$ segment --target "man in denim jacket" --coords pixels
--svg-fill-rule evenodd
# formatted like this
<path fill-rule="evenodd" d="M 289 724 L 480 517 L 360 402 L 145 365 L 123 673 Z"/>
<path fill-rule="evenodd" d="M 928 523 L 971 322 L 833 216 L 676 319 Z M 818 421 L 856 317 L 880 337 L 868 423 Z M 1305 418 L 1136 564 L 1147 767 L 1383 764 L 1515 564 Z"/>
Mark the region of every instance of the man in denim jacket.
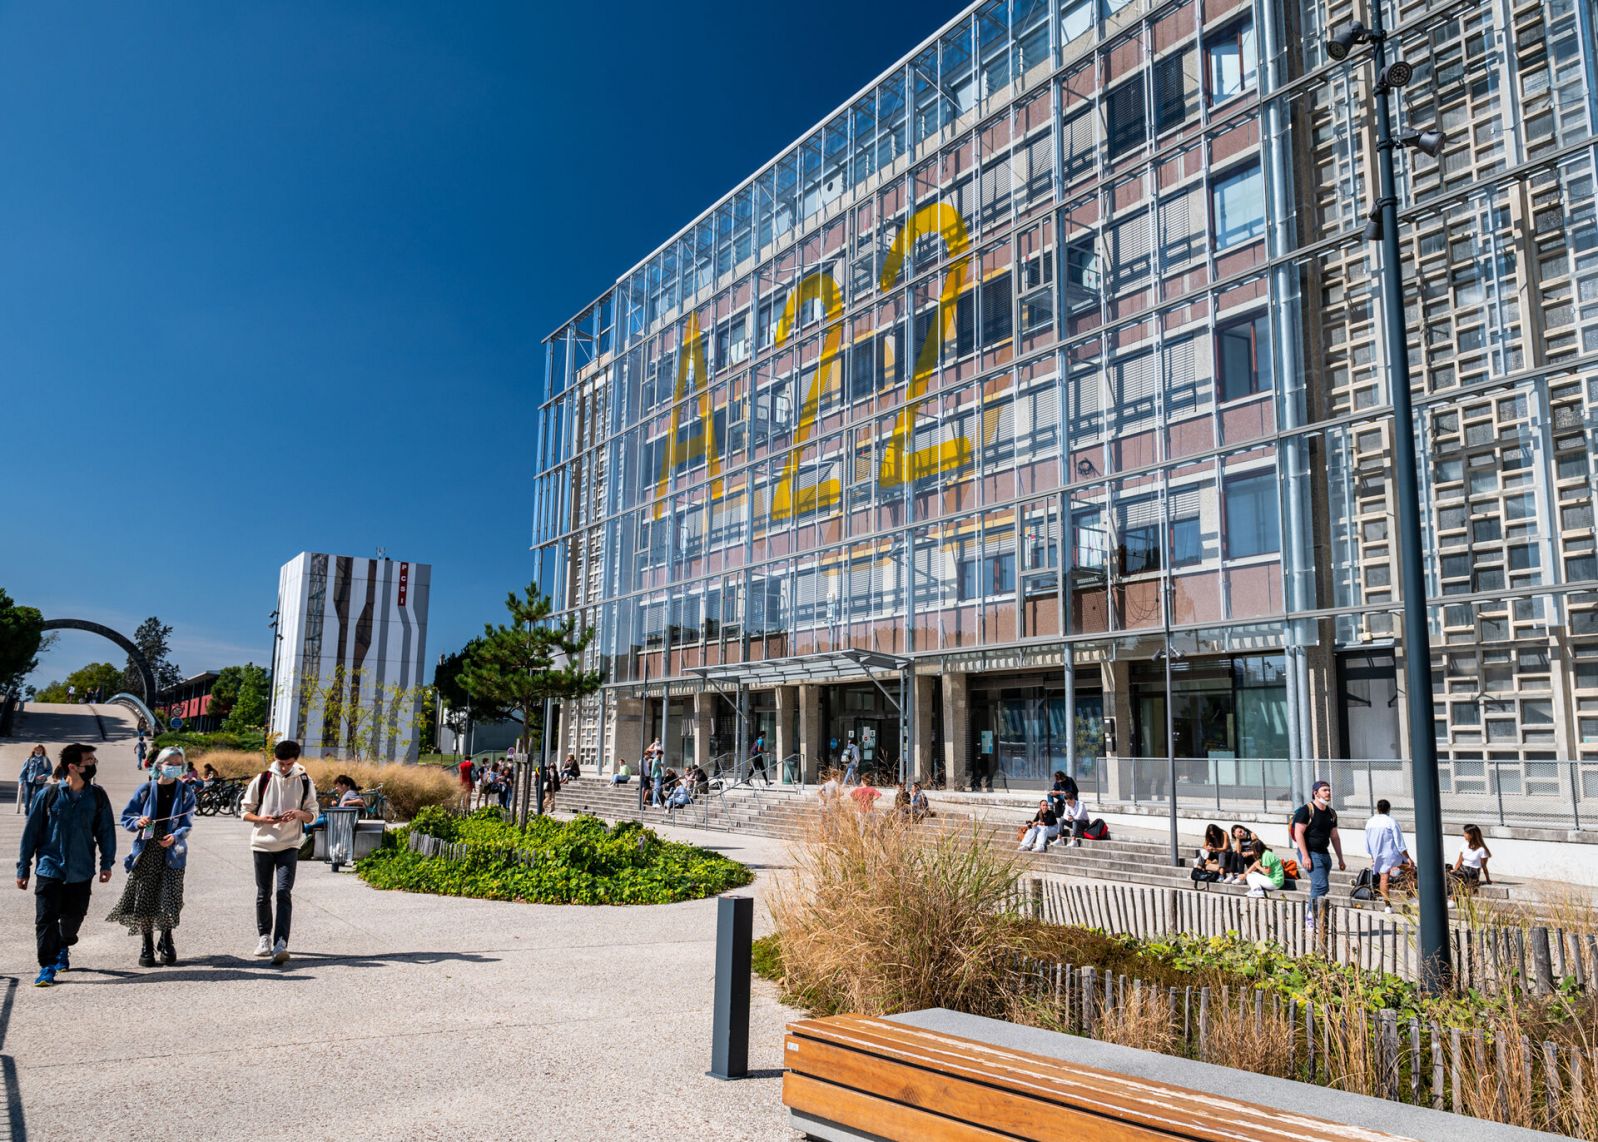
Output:
<path fill-rule="evenodd" d="M 41 968 L 34 985 L 46 988 L 54 983 L 56 974 L 70 967 L 69 952 L 88 909 L 98 850 L 98 874 L 101 884 L 110 881 L 116 848 L 116 819 L 105 791 L 92 784 L 97 767 L 93 747 L 75 743 L 62 748 L 57 775 L 66 781 L 35 796 L 21 840 L 16 877 L 17 888 L 26 891 L 33 862 L 37 856 L 36 913 L 37 956 Z"/>

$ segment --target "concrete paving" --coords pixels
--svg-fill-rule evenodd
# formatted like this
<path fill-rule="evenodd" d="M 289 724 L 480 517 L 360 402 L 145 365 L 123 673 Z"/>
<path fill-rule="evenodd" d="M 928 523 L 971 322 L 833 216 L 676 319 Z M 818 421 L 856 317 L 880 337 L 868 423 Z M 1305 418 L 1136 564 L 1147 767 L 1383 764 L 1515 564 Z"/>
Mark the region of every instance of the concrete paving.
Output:
<path fill-rule="evenodd" d="M 779 1098 L 783 1025 L 800 1014 L 779 1004 L 769 983 L 754 981 L 748 1079 L 726 1083 L 709 1078 L 715 901 L 629 909 L 535 906 L 380 892 L 315 862 L 299 865 L 291 962 L 280 969 L 254 958 L 253 889 L 246 826 L 233 818 L 207 818 L 194 829 L 177 967 L 139 969 L 136 939 L 104 921 L 124 883 L 120 860 L 112 884 L 97 886 L 70 971 L 54 989 L 35 989 L 32 891 L 0 890 L 0 1067 L 6 1079 L 11 1137 L 57 1140 L 131 1135 L 180 1123 L 184 1135 L 218 1138 L 792 1139 Z M 74 739 L 97 744 L 101 780 L 118 811 L 136 785 L 131 726 L 116 707 L 35 707 L 26 714 L 18 737 L 0 744 L 0 773 L 10 782 L 34 740 L 52 748 Z M 667 829 L 756 867 L 757 934 L 770 929 L 762 898 L 787 855 L 782 843 L 759 837 Z M 0 850 L 13 865 L 22 822 L 7 798 L 0 816 Z"/>

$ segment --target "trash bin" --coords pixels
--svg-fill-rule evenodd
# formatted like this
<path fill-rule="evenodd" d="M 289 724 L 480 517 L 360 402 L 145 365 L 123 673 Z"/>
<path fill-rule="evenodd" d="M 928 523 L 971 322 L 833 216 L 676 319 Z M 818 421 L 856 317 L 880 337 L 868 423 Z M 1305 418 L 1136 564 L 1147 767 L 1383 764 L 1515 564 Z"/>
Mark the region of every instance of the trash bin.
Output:
<path fill-rule="evenodd" d="M 342 864 L 354 862 L 356 823 L 359 817 L 359 810 L 354 808 L 330 808 L 325 811 L 326 819 L 326 850 L 332 871 L 337 872 Z"/>

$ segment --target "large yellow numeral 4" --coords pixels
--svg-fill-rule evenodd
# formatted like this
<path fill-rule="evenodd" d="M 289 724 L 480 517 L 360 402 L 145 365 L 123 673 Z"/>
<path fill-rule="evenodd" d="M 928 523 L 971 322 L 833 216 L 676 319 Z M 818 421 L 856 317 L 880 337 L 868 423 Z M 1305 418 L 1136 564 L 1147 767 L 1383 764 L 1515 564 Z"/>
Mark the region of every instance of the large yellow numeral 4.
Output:
<path fill-rule="evenodd" d="M 883 293 L 896 285 L 906 256 L 921 236 L 937 232 L 953 259 L 940 292 L 937 316 L 917 354 L 912 378 L 881 462 L 878 479 L 880 486 L 893 487 L 964 466 L 972 460 L 973 449 L 967 437 L 960 436 L 918 450 L 914 449 L 915 420 L 946 339 L 955 336 L 957 304 L 964 285 L 970 241 L 958 210 L 946 203 L 934 203 L 918 210 L 896 236 L 879 277 Z M 915 327 L 913 298 L 907 308 L 911 313 L 911 328 Z"/>
<path fill-rule="evenodd" d="M 660 520 L 670 474 L 677 465 L 701 456 L 705 457 L 710 478 L 712 503 L 720 500 L 722 488 L 705 348 L 705 334 L 700 331 L 696 314 L 690 314 L 685 328 L 683 342 L 680 348 L 670 425 L 656 488 L 653 519 Z M 696 379 L 700 422 L 690 438 L 679 446 L 678 439 L 690 367 Z"/>
<path fill-rule="evenodd" d="M 805 396 L 795 433 L 794 443 L 772 495 L 770 518 L 777 521 L 833 507 L 842 500 L 841 482 L 836 479 L 821 480 L 809 487 L 796 488 L 801 455 L 818 415 L 822 395 L 836 379 L 842 344 L 842 296 L 836 281 L 828 271 L 820 270 L 805 276 L 789 295 L 777 327 L 775 341 L 779 347 L 790 338 L 804 305 L 819 300 L 823 309 L 825 326 L 821 356 Z"/>

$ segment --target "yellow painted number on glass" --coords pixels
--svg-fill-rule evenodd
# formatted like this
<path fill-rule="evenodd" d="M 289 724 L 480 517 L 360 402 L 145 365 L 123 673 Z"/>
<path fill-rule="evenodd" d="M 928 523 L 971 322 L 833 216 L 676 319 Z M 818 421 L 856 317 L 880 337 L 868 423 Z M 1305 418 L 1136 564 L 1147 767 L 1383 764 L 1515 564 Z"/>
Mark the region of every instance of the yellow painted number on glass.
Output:
<path fill-rule="evenodd" d="M 777 327 L 775 341 L 779 347 L 788 340 L 804 307 L 814 301 L 820 301 L 825 325 L 821 355 L 804 398 L 792 448 L 773 492 L 770 513 L 771 520 L 782 520 L 836 506 L 841 500 L 841 482 L 836 479 L 818 480 L 812 487 L 796 488 L 802 451 L 814 427 L 823 395 L 829 385 L 837 383 L 842 339 L 842 296 L 836 281 L 828 271 L 820 270 L 805 276 L 789 295 Z"/>
<path fill-rule="evenodd" d="M 677 466 L 700 457 L 705 458 L 711 482 L 710 494 L 713 502 L 721 500 L 721 488 L 719 456 L 716 442 L 705 346 L 705 334 L 700 330 L 696 313 L 688 318 L 679 355 L 670 425 L 655 494 L 654 519 L 660 519 L 670 476 Z M 698 395 L 699 423 L 686 441 L 678 442 L 690 370 L 693 374 Z"/>
<path fill-rule="evenodd" d="M 910 385 L 883 455 L 879 471 L 879 486 L 893 487 L 964 466 L 971 461 L 974 452 L 968 439 L 961 435 L 917 450 L 914 446 L 915 419 L 939 359 L 942 345 L 955 335 L 957 303 L 964 284 L 970 242 L 963 221 L 954 206 L 940 202 L 919 209 L 898 233 L 886 258 L 879 281 L 884 293 L 895 286 L 907 255 L 921 236 L 939 233 L 952 260 L 940 294 L 936 318 L 918 352 Z"/>

